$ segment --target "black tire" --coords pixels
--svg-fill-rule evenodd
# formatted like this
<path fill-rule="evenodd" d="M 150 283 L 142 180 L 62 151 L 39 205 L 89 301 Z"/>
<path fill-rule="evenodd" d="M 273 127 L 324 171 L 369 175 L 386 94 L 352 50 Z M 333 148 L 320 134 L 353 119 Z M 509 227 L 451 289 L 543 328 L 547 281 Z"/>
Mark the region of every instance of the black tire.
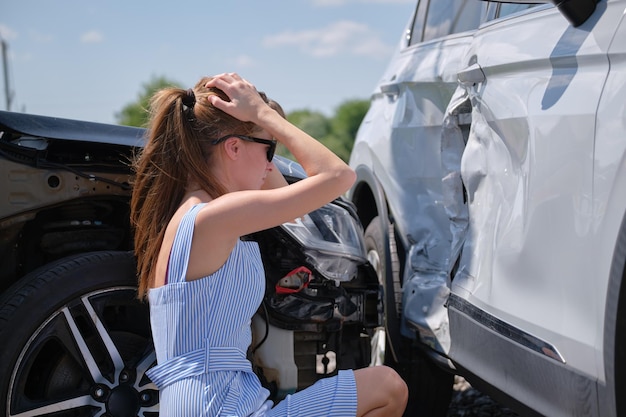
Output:
<path fill-rule="evenodd" d="M 454 381 L 454 374 L 441 368 L 429 359 L 416 342 L 400 335 L 397 345 L 396 360 L 388 349 L 384 350 L 382 363 L 393 368 L 400 374 L 407 384 L 409 389 L 409 400 L 404 416 L 409 417 L 425 416 L 434 417 L 446 417 L 451 401 Z M 399 275 L 399 265 L 395 251 L 395 239 L 393 235 L 389 236 L 391 262 L 387 263 L 385 256 L 387 252 L 384 247 L 385 237 L 384 233 L 388 233 L 383 227 L 379 218 L 374 217 L 364 232 L 366 250 L 368 254 L 368 259 L 376 271 L 383 289 L 383 300 L 387 301 L 384 306 L 385 318 L 385 340 L 388 340 L 390 334 L 399 334 L 399 329 L 392 329 L 388 326 L 396 326 L 399 321 L 394 317 L 390 317 L 391 314 L 397 315 L 401 310 L 398 294 L 400 288 L 394 288 L 394 280 L 397 287 L 400 278 L 394 275 Z M 386 265 L 392 265 L 392 282 L 387 282 Z M 385 293 L 393 290 L 393 297 Z"/>
<path fill-rule="evenodd" d="M 79 255 L 61 260 L 31 273 L 3 293 L 0 303 L 0 338 L 2 345 L 0 352 L 0 411 L 7 416 L 28 415 L 64 417 L 89 416 L 158 416 L 158 390 L 144 374 L 156 361 L 150 330 L 148 306 L 136 298 L 136 271 L 133 255 L 127 252 L 98 252 Z"/>

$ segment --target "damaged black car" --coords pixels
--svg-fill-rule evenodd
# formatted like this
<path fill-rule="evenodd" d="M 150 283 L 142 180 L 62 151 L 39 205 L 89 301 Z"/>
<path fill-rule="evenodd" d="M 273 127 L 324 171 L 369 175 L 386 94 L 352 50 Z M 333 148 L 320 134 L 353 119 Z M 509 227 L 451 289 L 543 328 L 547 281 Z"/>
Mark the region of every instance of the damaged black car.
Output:
<path fill-rule="evenodd" d="M 132 232 L 129 222 L 129 202 L 132 184 L 131 161 L 135 152 L 143 145 L 144 129 L 0 111 L 0 316 L 0 411 L 7 416 L 157 416 L 159 411 L 158 391 L 145 372 L 157 363 L 150 331 L 148 305 L 137 298 L 135 261 L 132 250 Z M 253 341 L 248 353 L 256 373 L 271 393 L 271 399 L 278 400 L 342 369 L 366 367 L 377 360 L 377 337 L 383 318 L 379 280 L 367 258 L 361 226 L 352 204 L 342 197 L 294 221 L 246 237 L 260 244 L 267 282 L 264 300 L 253 320 Z M 299 164 L 277 156 L 274 161 L 289 183 L 306 176 Z"/>

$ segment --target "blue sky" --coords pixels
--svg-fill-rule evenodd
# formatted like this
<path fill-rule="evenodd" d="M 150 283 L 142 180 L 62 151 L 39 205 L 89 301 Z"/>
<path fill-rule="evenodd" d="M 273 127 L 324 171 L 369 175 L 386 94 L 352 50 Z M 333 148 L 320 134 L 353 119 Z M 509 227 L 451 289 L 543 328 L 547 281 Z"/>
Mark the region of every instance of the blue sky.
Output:
<path fill-rule="evenodd" d="M 233 71 L 239 73 L 282 104 L 287 112 L 305 108 L 331 115 L 344 100 L 369 98 L 400 40 L 416 0 L 241 0 L 223 1 L 201 0 L 184 1 L 106 0 L 0 0 L 0 35 L 7 45 L 9 90 L 13 93 L 11 110 L 44 115 L 111 123 L 115 123 L 115 116 L 127 103 L 135 102 L 144 85 L 154 77 L 163 76 L 190 88 L 201 76 Z M 6 111 L 6 93 L 2 78 L 0 109 Z"/>

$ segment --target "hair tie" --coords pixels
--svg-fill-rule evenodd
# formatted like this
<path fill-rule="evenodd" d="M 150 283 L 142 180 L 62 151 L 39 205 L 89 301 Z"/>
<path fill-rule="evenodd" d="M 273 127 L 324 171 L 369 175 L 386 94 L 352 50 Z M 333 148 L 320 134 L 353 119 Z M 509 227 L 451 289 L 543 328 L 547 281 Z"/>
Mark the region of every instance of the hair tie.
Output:
<path fill-rule="evenodd" d="M 193 89 L 189 88 L 183 96 L 182 99 L 182 104 L 187 107 L 189 108 L 193 108 L 196 102 L 196 98 Z"/>

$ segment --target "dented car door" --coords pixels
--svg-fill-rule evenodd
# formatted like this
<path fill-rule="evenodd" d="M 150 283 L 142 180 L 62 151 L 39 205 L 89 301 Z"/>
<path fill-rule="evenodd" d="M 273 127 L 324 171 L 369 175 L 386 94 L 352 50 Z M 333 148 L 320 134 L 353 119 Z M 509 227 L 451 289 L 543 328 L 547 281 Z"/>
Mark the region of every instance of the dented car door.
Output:
<path fill-rule="evenodd" d="M 545 392 L 543 409 L 554 407 L 571 410 L 573 416 L 588 399 L 568 394 L 577 391 L 563 389 L 557 397 L 550 388 L 558 384 L 586 385 L 598 375 L 604 374 L 596 348 L 601 342 L 604 305 L 579 306 L 590 303 L 589 293 L 606 291 L 606 280 L 598 279 L 597 265 L 588 260 L 603 256 L 594 238 L 598 209 L 594 195 L 594 147 L 596 135 L 596 113 L 610 66 L 607 52 L 623 10 L 605 10 L 612 3 L 600 2 L 594 15 L 581 27 L 573 27 L 553 6 L 545 5 L 486 24 L 477 33 L 464 58 L 464 68 L 458 73 L 459 87 L 446 113 L 442 153 L 446 207 L 455 234 L 451 246 L 456 256 L 451 262 L 455 267 L 448 307 L 452 340 L 449 355 L 505 392 L 515 391 L 517 398 L 537 401 L 537 393 Z M 460 135 L 456 128 L 459 114 L 470 115 L 469 136 Z M 568 363 L 571 378 L 564 381 L 554 379 L 561 374 L 550 369 Z M 570 286 L 570 278 L 582 272 L 589 275 L 588 280 Z M 525 373 L 527 378 L 512 384 L 507 375 Z M 529 355 L 545 356 L 547 361 L 530 360 Z M 529 365 L 543 368 L 522 372 Z M 485 366 L 495 360 L 500 366 Z M 565 241 L 569 250 L 562 250 Z"/>

